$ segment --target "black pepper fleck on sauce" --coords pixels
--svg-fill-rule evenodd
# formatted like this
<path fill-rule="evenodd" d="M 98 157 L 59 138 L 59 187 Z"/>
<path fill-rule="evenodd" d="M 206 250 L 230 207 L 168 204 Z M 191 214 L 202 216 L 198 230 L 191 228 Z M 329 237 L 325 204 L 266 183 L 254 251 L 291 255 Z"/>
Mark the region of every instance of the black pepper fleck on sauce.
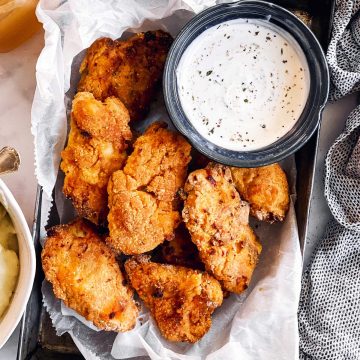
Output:
<path fill-rule="evenodd" d="M 222 139 L 224 138 L 228 140 L 233 141 L 240 143 L 239 146 L 243 145 L 241 146 L 244 148 L 248 145 L 244 144 L 246 142 L 247 144 L 256 142 L 255 137 L 251 138 L 248 134 L 248 132 L 241 133 L 236 131 L 225 136 L 219 135 L 223 131 L 218 128 L 221 128 L 220 121 L 212 118 L 206 119 L 202 113 L 201 109 L 197 107 L 200 117 L 199 121 L 206 125 L 206 130 L 210 139 L 212 134 Z M 220 72 L 223 69 L 218 69 L 223 65 L 220 63 L 214 64 L 208 63 L 209 68 L 211 66 L 213 70 L 206 71 L 205 63 L 201 64 L 197 64 L 200 66 L 192 73 L 196 75 L 190 79 L 190 86 L 196 84 L 196 79 L 202 79 L 206 81 L 206 78 L 214 83 L 214 88 L 220 88 L 216 85 L 224 85 L 219 82 L 224 82 L 224 78 L 221 78 L 221 72 L 219 74 L 215 74 L 220 70 Z M 227 58 L 226 61 L 230 62 L 233 58 L 232 56 L 242 56 L 242 49 L 248 56 L 249 61 L 251 64 L 251 57 L 255 60 L 262 56 L 261 52 L 256 47 L 254 44 L 242 45 L 240 43 L 240 47 L 236 44 L 236 50 L 234 46 L 234 52 L 230 46 L 231 45 L 226 45 L 227 49 L 227 52 L 225 48 L 221 55 L 225 58 L 225 50 Z M 251 86 L 247 80 L 246 84 L 242 83 L 244 86 L 240 87 L 240 91 L 239 96 L 235 96 L 233 95 L 238 101 L 246 103 L 250 103 L 247 107 L 251 106 L 251 103 L 257 99 L 257 94 L 261 94 L 257 91 L 261 89 L 253 89 L 254 86 Z M 280 46 L 276 49 L 278 60 L 271 61 L 274 67 L 280 63 L 281 60 L 283 64 L 292 63 L 292 55 L 284 50 L 283 46 L 288 46 L 288 43 L 282 41 L 280 44 L 281 38 L 280 36 L 279 42 Z M 297 86 L 295 89 L 296 84 L 291 84 L 291 86 L 287 85 L 283 87 L 283 98 L 285 101 L 280 98 L 277 100 L 280 100 L 278 105 L 279 107 L 283 104 L 284 106 L 287 100 L 293 101 L 292 96 L 296 94 L 294 90 L 299 88 L 301 86 Z M 230 35 L 226 33 L 224 34 L 225 27 L 224 25 L 224 30 L 221 31 L 219 35 L 219 40 L 210 45 L 217 47 L 218 46 L 225 46 L 226 42 L 225 39 L 229 39 Z M 269 76 L 270 73 L 271 81 L 270 87 L 275 90 L 278 83 L 274 81 L 279 80 L 279 73 L 272 73 L 268 72 L 267 74 L 260 75 L 260 79 L 265 80 L 265 75 Z M 194 102 L 198 101 L 201 108 L 203 102 L 207 104 L 207 102 L 201 100 L 201 96 L 192 96 L 190 91 L 190 95 L 194 103 L 191 105 L 195 106 L 198 105 Z M 272 39 L 276 37 L 276 35 L 267 33 L 266 37 L 266 31 L 261 31 L 262 34 L 261 37 L 264 41 L 264 37 L 268 41 L 272 41 Z M 255 35 L 253 36 L 258 36 L 261 32 L 253 28 L 247 32 Z M 290 111 L 294 114 L 294 110 L 285 106 L 285 111 L 284 109 L 283 113 L 287 111 L 288 114 Z M 286 66 L 282 67 L 284 72 L 287 74 L 290 72 L 290 68 L 287 68 L 287 64 Z M 266 129 L 266 125 L 257 123 L 257 126 L 259 126 L 263 129 Z M 275 101 L 270 96 L 267 100 L 266 98 L 265 101 L 270 102 Z M 225 104 L 223 105 L 227 108 L 234 106 L 230 102 L 229 106 Z M 211 47 L 205 50 L 211 55 Z M 293 78 L 297 76 L 290 73 L 294 81 L 298 80 Z M 282 129 L 286 127 L 284 123 L 278 125 L 282 126 Z M 250 113 L 248 119 L 250 116 L 253 121 L 255 119 Z M 278 55 L 279 51 L 283 57 L 281 59 Z M 201 61 L 206 61 L 206 58 L 201 58 Z M 299 73 L 299 78 L 302 74 L 301 74 L 298 69 L 297 73 Z M 234 34 L 235 33 L 231 32 L 232 39 Z M 202 72 L 197 69 L 202 68 Z M 290 116 L 290 120 L 292 120 L 293 116 Z M 193 111 L 197 110 L 194 106 Z M 289 59 L 291 60 L 286 60 L 285 56 Z M 241 92 L 243 92 L 243 96 L 241 96 Z M 197 76 L 197 71 L 200 76 Z M 204 57 L 207 56 L 205 52 Z M 245 68 L 245 71 L 249 70 Z M 219 25 L 217 28 L 221 27 Z M 220 37 L 223 35 L 225 37 Z M 284 108 L 282 105 L 282 109 Z M 276 40 L 273 41 L 276 42 Z M 228 43 L 231 44 L 231 42 Z M 256 62 L 253 63 L 256 64 Z M 244 93 L 247 92 L 247 94 Z M 231 137 L 231 139 L 228 138 Z"/>

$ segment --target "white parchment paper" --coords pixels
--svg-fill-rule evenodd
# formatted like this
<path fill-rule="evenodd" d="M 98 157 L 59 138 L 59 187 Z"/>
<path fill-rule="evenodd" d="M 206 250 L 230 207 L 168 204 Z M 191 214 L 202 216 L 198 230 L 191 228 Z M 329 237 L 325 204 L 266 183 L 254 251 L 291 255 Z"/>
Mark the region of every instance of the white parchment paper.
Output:
<path fill-rule="evenodd" d="M 120 359 L 138 356 L 147 356 L 153 359 L 215 360 L 220 359 L 243 359 L 289 360 L 298 358 L 297 308 L 300 290 L 301 268 L 301 258 L 296 220 L 293 203 L 284 223 L 274 225 L 252 222 L 263 246 L 260 261 L 248 290 L 241 295 L 231 295 L 214 314 L 211 330 L 196 344 L 170 343 L 162 338 L 147 310 L 143 308 L 135 329 L 123 334 L 118 334 L 100 331 L 54 297 L 50 284 L 44 281 L 43 288 L 44 304 L 49 312 L 58 335 L 68 331 L 86 359 Z M 102 36 L 117 38 L 128 32 L 162 29 L 175 36 L 184 24 L 196 13 L 217 2 L 213 0 L 67 0 L 41 0 L 37 9 L 37 17 L 43 22 L 45 30 L 45 45 L 37 64 L 37 86 L 32 109 L 32 130 L 35 140 L 36 173 L 39 183 L 43 187 L 42 236 L 47 222 L 49 209 L 54 198 L 61 224 L 74 217 L 73 208 L 61 193 L 63 175 L 58 171 L 61 151 L 65 145 L 67 130 L 67 117 L 78 79 L 78 68 L 86 48 L 96 39 Z M 153 105 L 150 114 L 141 127 L 140 131 L 149 123 L 158 119 L 169 121 L 164 108 L 161 93 Z M 282 164 L 286 171 L 294 194 L 296 173 L 294 158 L 289 158 Z"/>

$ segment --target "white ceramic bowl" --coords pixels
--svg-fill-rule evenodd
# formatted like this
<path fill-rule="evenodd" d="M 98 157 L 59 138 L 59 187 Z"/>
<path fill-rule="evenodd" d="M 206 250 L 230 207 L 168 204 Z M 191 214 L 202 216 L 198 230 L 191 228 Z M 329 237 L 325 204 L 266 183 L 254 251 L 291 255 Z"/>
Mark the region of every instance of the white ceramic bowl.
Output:
<path fill-rule="evenodd" d="M 35 274 L 36 264 L 35 252 L 31 234 L 24 216 L 18 204 L 10 191 L 3 181 L 0 179 L 0 203 L 2 203 L 8 212 L 14 225 L 17 235 L 19 247 L 19 260 L 20 268 L 18 282 L 13 297 L 9 306 L 0 322 L 0 348 L 4 345 L 16 327 L 20 320 L 27 304 L 32 288 Z"/>

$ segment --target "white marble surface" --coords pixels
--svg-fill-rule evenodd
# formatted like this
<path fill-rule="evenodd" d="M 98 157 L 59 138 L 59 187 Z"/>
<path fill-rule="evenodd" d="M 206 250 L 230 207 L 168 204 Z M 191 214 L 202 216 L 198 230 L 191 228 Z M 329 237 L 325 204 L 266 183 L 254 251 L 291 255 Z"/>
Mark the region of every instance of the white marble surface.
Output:
<path fill-rule="evenodd" d="M 30 131 L 30 118 L 31 104 L 35 87 L 35 68 L 36 60 L 43 45 L 43 34 L 40 33 L 19 48 L 7 54 L 0 54 L 0 147 L 6 145 L 14 146 L 20 153 L 22 160 L 21 169 L 15 174 L 3 176 L 3 179 L 12 191 L 23 211 L 30 227 L 32 226 L 34 206 L 37 185 L 34 173 L 33 148 L 33 141 Z M 314 186 L 313 200 L 310 212 L 311 229 L 307 241 L 314 245 L 322 235 L 330 215 L 323 194 L 323 181 L 324 159 L 330 145 L 342 130 L 346 117 L 356 104 L 356 96 L 350 96 L 334 104 L 327 105 L 323 118 L 323 134 L 320 140 L 319 147 L 318 161 Z M 17 345 L 19 333 L 18 327 L 5 346 L 0 351 L 0 359 L 12 360 L 16 359 Z M 308 245 L 306 251 L 311 252 L 313 245 Z"/>
<path fill-rule="evenodd" d="M 30 228 L 32 227 L 35 200 L 37 183 L 34 173 L 34 161 L 33 140 L 30 131 L 30 117 L 31 107 L 35 86 L 35 67 L 37 58 L 43 46 L 43 33 L 39 32 L 34 37 L 17 49 L 5 54 L 0 54 L 0 147 L 7 145 L 13 146 L 19 151 L 21 158 L 21 167 L 17 173 L 2 176 L 2 179 L 7 185 L 13 193 L 23 211 Z M 19 325 L 16 330 L 5 345 L 0 351 L 0 359 L 5 360 L 11 360 L 16 359 L 18 336 L 19 338 Z"/>

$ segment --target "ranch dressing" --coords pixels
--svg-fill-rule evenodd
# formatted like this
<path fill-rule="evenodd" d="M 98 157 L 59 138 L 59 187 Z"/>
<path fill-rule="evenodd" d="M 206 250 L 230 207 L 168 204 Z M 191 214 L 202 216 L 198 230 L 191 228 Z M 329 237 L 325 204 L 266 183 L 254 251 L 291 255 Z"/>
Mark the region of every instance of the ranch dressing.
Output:
<path fill-rule="evenodd" d="M 224 148 L 237 151 L 255 150 L 270 145 L 289 132 L 299 118 L 305 106 L 309 92 L 309 72 L 305 55 L 292 36 L 278 27 L 265 21 L 252 19 L 235 19 L 207 29 L 192 42 L 181 57 L 177 70 L 177 83 L 181 104 L 186 116 L 200 134 L 209 141 Z"/>

